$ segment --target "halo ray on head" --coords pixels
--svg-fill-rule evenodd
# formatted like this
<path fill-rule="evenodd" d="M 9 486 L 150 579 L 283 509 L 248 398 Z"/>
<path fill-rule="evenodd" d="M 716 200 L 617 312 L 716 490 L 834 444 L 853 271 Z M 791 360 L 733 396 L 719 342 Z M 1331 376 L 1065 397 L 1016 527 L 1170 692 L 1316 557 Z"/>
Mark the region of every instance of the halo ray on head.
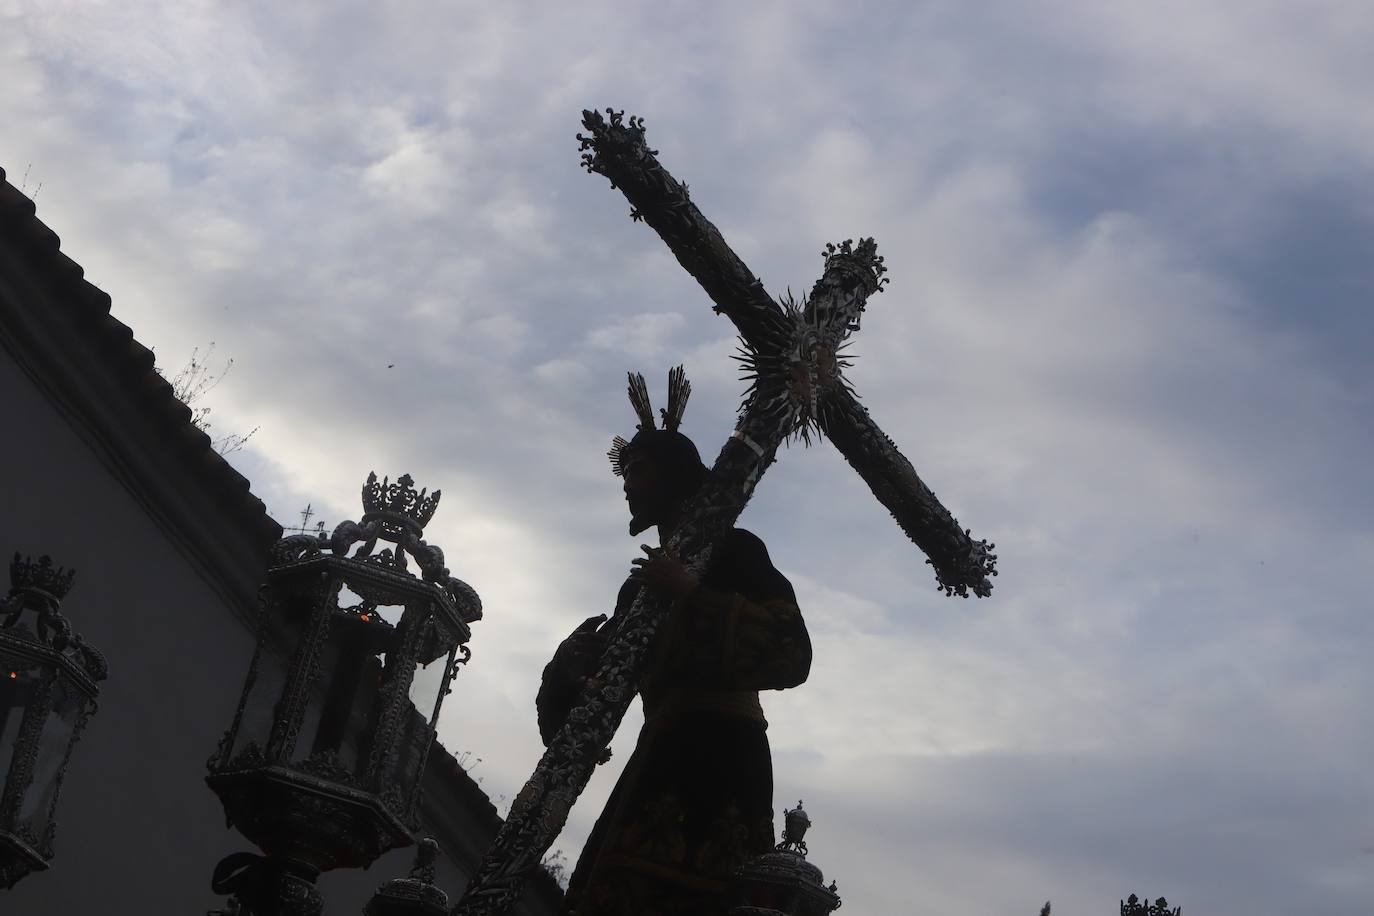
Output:
<path fill-rule="evenodd" d="M 663 429 L 672 432 L 676 432 L 680 425 L 691 390 L 690 382 L 685 378 L 684 366 L 680 365 L 670 370 L 667 407 L 661 410 Z"/>
<path fill-rule="evenodd" d="M 686 379 L 684 367 L 679 365 L 669 371 L 667 406 L 660 410 L 663 424 L 661 431 L 657 429 L 652 405 L 643 374 L 635 372 L 628 373 L 628 397 L 638 419 L 636 436 L 629 440 L 617 435 L 613 440 L 608 456 L 614 475 L 623 477 L 627 462 L 633 452 L 644 448 L 649 441 L 663 437 L 653 437 L 653 433 L 667 433 L 687 439 L 678 432 L 691 391 L 691 383 Z M 700 464 L 699 457 L 692 446 L 693 458 Z"/>
<path fill-rule="evenodd" d="M 653 411 L 644 377 L 639 373 L 632 372 L 627 374 L 629 382 L 628 393 L 630 402 L 635 411 L 639 421 L 636 428 L 641 431 L 655 429 L 655 423 Z"/>

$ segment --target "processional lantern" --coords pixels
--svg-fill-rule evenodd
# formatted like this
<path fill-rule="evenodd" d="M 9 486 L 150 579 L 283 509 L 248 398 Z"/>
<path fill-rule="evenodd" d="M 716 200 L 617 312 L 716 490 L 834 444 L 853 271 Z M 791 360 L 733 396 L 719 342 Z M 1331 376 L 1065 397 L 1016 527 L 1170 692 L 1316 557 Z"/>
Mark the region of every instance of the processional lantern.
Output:
<path fill-rule="evenodd" d="M 784 812 L 784 837 L 774 851 L 755 857 L 740 868 L 736 875 L 733 894 L 735 899 L 730 916 L 826 916 L 841 906 L 836 882 L 827 886 L 822 883 L 823 875 L 819 868 L 807 860 L 807 847 L 804 837 L 811 822 L 800 801 L 796 808 Z"/>
<path fill-rule="evenodd" d="M 363 514 L 360 522 L 344 521 L 332 533 L 283 537 L 272 549 L 272 564 L 260 593 L 261 617 L 256 648 L 234 720 L 208 763 L 207 783 L 221 799 L 228 822 L 265 854 L 241 853 L 221 861 L 212 884 L 217 893 L 232 894 L 254 914 L 319 913 L 320 901 L 313 882 L 320 871 L 367 866 L 387 850 L 412 844 L 421 779 L 449 683 L 469 657 L 470 624 L 481 618 L 480 600 L 469 586 L 448 574 L 442 551 L 420 537 L 437 508 L 441 492 L 416 491 L 408 474 L 393 483 L 370 474 L 362 490 Z"/>
<path fill-rule="evenodd" d="M 9 888 L 27 874 L 48 868 L 53 857 L 57 806 L 62 782 L 72 752 L 89 719 L 97 709 L 98 685 L 108 672 L 102 655 L 77 635 L 60 612 L 60 604 L 71 587 L 76 571 L 54 566 L 48 555 L 35 562 L 16 553 L 10 567 L 11 589 L 0 603 L 0 775 L 0 887 Z"/>

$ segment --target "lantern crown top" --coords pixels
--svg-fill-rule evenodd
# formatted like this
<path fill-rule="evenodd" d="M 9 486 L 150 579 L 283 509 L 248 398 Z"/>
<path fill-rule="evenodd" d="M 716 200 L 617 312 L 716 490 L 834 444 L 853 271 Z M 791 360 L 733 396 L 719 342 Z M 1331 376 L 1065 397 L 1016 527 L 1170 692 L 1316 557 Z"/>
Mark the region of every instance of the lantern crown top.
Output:
<path fill-rule="evenodd" d="M 326 549 L 333 555 L 413 578 L 408 569 L 407 553 L 419 564 L 421 581 L 437 586 L 450 599 L 465 624 L 482 619 L 481 603 L 475 591 L 467 584 L 451 576 L 442 549 L 423 540 L 423 530 L 437 509 L 442 491 L 415 490 L 413 477 L 404 473 L 394 483 L 386 476 L 379 483 L 375 472 L 370 472 L 362 490 L 363 515 L 360 521 L 342 520 L 328 536 L 322 531 L 284 536 L 271 549 L 271 562 L 275 569 L 315 561 Z M 396 603 L 374 587 L 366 595 L 355 582 L 348 586 L 368 604 L 377 605 Z M 395 547 L 376 550 L 379 541 L 390 543 Z"/>
<path fill-rule="evenodd" d="M 20 553 L 16 552 L 10 565 L 11 598 L 23 592 L 35 592 L 55 602 L 60 602 L 72 586 L 76 571 L 54 566 L 51 556 L 43 555 L 36 562 L 30 557 L 21 557 Z"/>
<path fill-rule="evenodd" d="M 75 571 L 55 566 L 50 556 L 44 555 L 35 561 L 16 552 L 10 565 L 11 589 L 0 601 L 0 630 L 7 631 L 7 636 L 58 653 L 64 657 L 67 673 L 76 676 L 84 689 L 93 697 L 98 690 L 94 683 L 106 679 L 108 669 L 104 656 L 74 631 L 70 623 L 61 612 L 61 603 L 74 583 Z M 36 616 L 33 628 L 20 621 L 26 611 Z"/>
<path fill-rule="evenodd" d="M 398 528 L 408 528 L 418 534 L 432 518 L 439 504 L 441 491 L 437 490 L 431 495 L 424 488 L 417 492 L 414 488 L 414 479 L 408 474 L 403 474 L 394 484 L 386 477 L 378 484 L 375 472 L 371 472 L 362 489 L 363 521 L 367 522 L 375 518 Z"/>

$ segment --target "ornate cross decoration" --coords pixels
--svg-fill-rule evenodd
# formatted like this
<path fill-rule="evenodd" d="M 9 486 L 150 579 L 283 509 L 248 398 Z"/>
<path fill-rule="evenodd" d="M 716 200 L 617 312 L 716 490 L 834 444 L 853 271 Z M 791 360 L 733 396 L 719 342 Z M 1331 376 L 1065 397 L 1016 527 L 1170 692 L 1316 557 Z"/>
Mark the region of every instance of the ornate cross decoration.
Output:
<path fill-rule="evenodd" d="M 608 109 L 606 115 L 584 110 L 582 123 L 590 135 L 579 134 L 584 169 L 606 176 L 630 201 L 632 219 L 647 222 L 740 332 L 742 360 L 751 383 L 736 429 L 722 448 L 707 482 L 686 507 L 685 520 L 669 542 L 691 571 L 701 574 L 718 539 L 733 526 L 780 445 L 790 437 L 828 436 L 934 567 L 938 585 L 948 595 L 990 595 L 996 560 L 990 543 L 973 540 L 916 474 L 913 467 L 870 417 L 843 376 L 843 348 L 858 326 L 868 298 L 885 284 L 885 268 L 872 238 L 826 245 L 824 273 L 806 298 L 775 301 L 688 197 L 688 189 L 665 170 L 645 141 L 644 120 Z M 644 589 L 633 603 L 588 688 L 513 803 L 507 819 L 452 915 L 487 916 L 508 912 L 518 897 L 525 873 L 538 862 L 564 826 L 569 811 L 604 754 L 637 688 L 638 676 L 668 605 Z"/>

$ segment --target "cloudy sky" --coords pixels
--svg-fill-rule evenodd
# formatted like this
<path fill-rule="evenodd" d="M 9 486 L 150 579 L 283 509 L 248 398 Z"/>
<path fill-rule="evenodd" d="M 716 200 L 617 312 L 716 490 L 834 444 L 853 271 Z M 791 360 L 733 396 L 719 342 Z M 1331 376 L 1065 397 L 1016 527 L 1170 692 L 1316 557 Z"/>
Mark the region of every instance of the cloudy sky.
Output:
<path fill-rule="evenodd" d="M 232 459 L 284 525 L 309 501 L 328 523 L 355 517 L 365 474 L 410 474 L 445 495 L 429 534 L 487 605 L 440 734 L 500 803 L 512 796 L 540 755 L 532 704 L 540 669 L 560 638 L 587 615 L 607 611 L 637 546 L 603 454 L 612 435 L 633 431 L 623 373 L 643 369 L 661 400 L 666 368 L 683 361 L 696 387 L 684 428 L 712 456 L 730 430 L 739 395 L 731 328 L 609 183 L 578 168 L 580 109 L 612 105 L 646 117 L 651 145 L 774 295 L 811 287 L 825 242 L 874 234 L 893 282 L 869 307 L 850 376 L 872 412 L 962 523 L 997 543 L 1001 573 L 989 600 L 943 598 L 922 558 L 829 445 L 784 452 L 743 518 L 795 584 L 816 648 L 810 681 L 767 698 L 779 807 L 803 796 L 817 825 L 810 849 L 853 913 L 1029 914 L 1051 898 L 1057 914 L 1106 914 L 1128 892 L 1167 896 L 1189 913 L 1338 915 L 1368 912 L 1374 888 L 1374 802 L 1370 601 L 1374 350 L 1374 8 L 1365 2 L 679 3 L 34 3 L 0 0 L 0 162 L 140 339 L 173 371 L 210 341 L 235 367 L 207 400 L 215 433 L 259 431 Z M 633 742 L 632 717 L 558 844 L 573 859 Z"/>

